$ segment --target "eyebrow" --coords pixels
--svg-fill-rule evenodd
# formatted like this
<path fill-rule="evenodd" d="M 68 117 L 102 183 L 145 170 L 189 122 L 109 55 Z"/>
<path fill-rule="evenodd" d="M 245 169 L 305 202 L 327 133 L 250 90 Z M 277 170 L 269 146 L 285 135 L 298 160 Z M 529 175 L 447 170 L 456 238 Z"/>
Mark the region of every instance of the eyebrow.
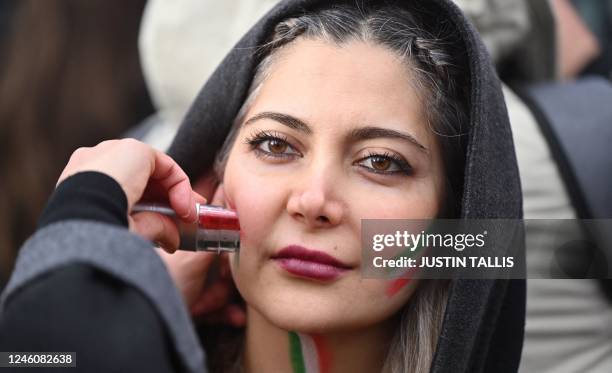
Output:
<path fill-rule="evenodd" d="M 310 134 L 313 132 L 308 125 L 304 122 L 299 119 L 289 115 L 276 112 L 262 112 L 255 115 L 249 119 L 245 122 L 245 126 L 254 122 L 258 120 L 265 119 L 271 119 L 298 131 L 302 132 L 306 134 Z"/>
<path fill-rule="evenodd" d="M 350 138 L 354 141 L 379 138 L 391 138 L 404 140 L 409 142 L 428 154 L 428 149 L 419 142 L 410 134 L 391 129 L 371 126 L 366 127 L 362 127 L 351 131 Z M 262 119 L 270 119 L 275 121 L 288 127 L 307 134 L 312 134 L 311 128 L 303 121 L 290 115 L 276 112 L 261 112 L 248 119 L 244 124 L 245 126 Z"/>

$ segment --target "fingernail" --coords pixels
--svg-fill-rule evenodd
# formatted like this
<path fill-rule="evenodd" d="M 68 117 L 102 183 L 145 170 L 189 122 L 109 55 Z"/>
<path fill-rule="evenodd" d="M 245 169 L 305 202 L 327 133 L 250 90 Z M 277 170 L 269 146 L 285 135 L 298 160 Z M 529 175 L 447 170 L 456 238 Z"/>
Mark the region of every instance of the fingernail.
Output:
<path fill-rule="evenodd" d="M 199 220 L 198 219 L 197 205 L 195 199 L 192 194 L 190 197 L 190 203 L 189 201 L 190 208 L 186 214 L 180 217 L 183 218 L 181 219 L 187 220 L 191 223 L 195 223 Z"/>

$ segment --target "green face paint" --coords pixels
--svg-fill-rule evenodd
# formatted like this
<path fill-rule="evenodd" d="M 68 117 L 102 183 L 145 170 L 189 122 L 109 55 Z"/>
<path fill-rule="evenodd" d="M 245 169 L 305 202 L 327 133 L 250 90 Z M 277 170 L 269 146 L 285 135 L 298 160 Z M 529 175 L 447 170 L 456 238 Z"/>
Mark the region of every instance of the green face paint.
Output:
<path fill-rule="evenodd" d="M 293 373 L 306 373 L 306 370 L 304 362 L 304 358 L 302 354 L 302 349 L 300 339 L 296 332 L 289 332 L 289 348 L 290 360 L 292 367 Z"/>
<path fill-rule="evenodd" d="M 388 297 L 392 297 L 399 293 L 403 288 L 411 282 L 412 273 L 416 272 L 416 268 L 410 270 L 398 273 L 392 269 L 387 269 L 388 276 L 393 277 L 400 277 L 391 280 L 386 289 L 386 294 Z M 415 248 L 408 248 L 399 253 L 394 259 L 404 257 L 408 258 L 422 255 L 426 252 L 428 248 L 423 246 L 423 242 L 418 239 Z M 434 230 L 434 222 L 431 222 L 422 232 L 423 235 L 430 233 Z"/>
<path fill-rule="evenodd" d="M 290 359 L 292 366 L 293 373 L 328 373 L 330 369 L 330 354 L 321 336 L 315 335 L 310 335 L 293 332 L 289 332 L 289 349 Z"/>

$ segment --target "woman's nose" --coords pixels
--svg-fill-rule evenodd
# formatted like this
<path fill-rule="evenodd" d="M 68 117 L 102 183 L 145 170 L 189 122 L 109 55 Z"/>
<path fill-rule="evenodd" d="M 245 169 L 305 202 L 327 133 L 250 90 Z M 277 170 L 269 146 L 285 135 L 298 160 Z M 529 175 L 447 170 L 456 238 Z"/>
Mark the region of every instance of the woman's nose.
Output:
<path fill-rule="evenodd" d="M 331 180 L 326 176 L 319 175 L 318 177 L 311 178 L 297 186 L 290 196 L 287 205 L 287 210 L 293 218 L 312 227 L 320 228 L 331 227 L 339 224 L 343 218 L 344 210 L 342 202 L 338 199 L 334 186 L 334 180 Z"/>

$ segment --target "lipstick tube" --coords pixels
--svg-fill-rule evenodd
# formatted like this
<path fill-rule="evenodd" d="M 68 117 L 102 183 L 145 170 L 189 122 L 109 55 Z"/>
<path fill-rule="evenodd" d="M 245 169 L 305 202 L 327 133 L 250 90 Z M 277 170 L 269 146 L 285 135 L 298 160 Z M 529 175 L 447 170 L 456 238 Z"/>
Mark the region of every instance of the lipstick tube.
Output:
<path fill-rule="evenodd" d="M 179 220 L 174 210 L 167 205 L 154 203 L 138 203 L 132 209 L 132 213 L 141 212 L 156 212 L 173 218 L 179 229 L 180 239 L 179 250 L 197 251 L 226 252 L 237 252 L 240 248 L 240 227 L 238 217 L 235 211 L 218 206 L 210 205 L 205 205 L 196 203 L 196 208 L 198 219 L 196 223 L 189 224 Z"/>

